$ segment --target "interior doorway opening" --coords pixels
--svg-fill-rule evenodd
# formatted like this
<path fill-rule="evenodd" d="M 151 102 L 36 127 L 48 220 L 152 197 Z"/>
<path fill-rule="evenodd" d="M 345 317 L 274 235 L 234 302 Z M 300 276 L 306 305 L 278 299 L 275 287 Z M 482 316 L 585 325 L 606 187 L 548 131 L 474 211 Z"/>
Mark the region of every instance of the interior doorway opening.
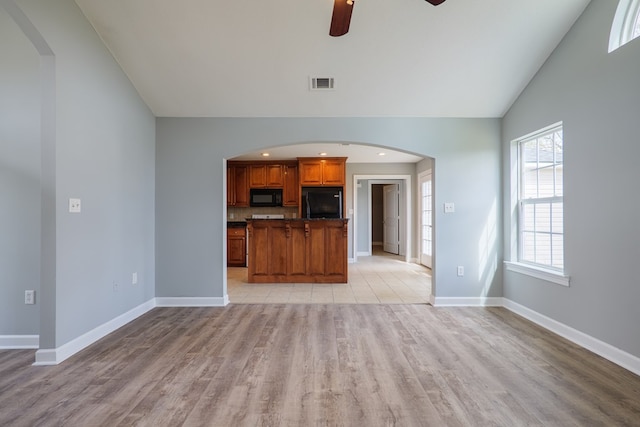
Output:
<path fill-rule="evenodd" d="M 410 262 L 414 260 L 412 256 L 412 241 L 410 229 L 413 220 L 412 209 L 412 188 L 410 175 L 353 175 L 353 212 L 352 216 L 353 228 L 352 244 L 353 250 L 353 257 L 351 261 L 355 263 L 359 256 L 372 256 L 375 248 L 381 245 L 385 252 L 393 253 L 391 244 L 385 245 L 385 220 L 384 197 L 385 187 L 391 192 L 395 191 L 395 195 L 388 198 L 397 202 L 388 204 L 397 206 L 397 215 L 396 222 L 387 231 L 389 240 L 396 240 L 397 250 L 397 255 L 406 262 Z M 387 223 L 391 221 L 392 214 L 387 216 Z M 382 191 L 382 200 L 378 200 L 380 191 Z"/>
<path fill-rule="evenodd" d="M 371 221 L 370 219 L 371 244 L 370 253 L 374 256 L 387 255 L 400 255 L 400 235 L 401 219 L 399 215 L 400 209 L 400 183 L 395 183 L 391 184 L 371 184 Z"/>

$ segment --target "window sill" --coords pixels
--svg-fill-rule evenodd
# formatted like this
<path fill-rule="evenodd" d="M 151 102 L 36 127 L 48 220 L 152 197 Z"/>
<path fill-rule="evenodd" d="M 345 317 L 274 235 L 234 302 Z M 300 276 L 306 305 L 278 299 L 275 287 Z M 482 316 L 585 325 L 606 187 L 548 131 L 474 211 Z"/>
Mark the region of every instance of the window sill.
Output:
<path fill-rule="evenodd" d="M 514 262 L 505 261 L 504 263 L 507 270 L 526 275 L 567 287 L 570 287 L 570 276 L 567 276 L 560 272 L 553 271 L 535 267 L 525 264 Z"/>

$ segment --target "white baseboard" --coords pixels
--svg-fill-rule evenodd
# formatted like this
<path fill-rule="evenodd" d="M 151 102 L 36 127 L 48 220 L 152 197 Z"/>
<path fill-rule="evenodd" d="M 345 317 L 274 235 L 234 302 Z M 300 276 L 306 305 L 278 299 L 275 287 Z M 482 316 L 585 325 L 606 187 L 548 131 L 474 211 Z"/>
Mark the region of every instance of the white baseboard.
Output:
<path fill-rule="evenodd" d="M 223 307 L 229 304 L 229 298 L 227 294 L 223 297 L 155 297 L 155 303 L 157 307 Z"/>
<path fill-rule="evenodd" d="M 39 349 L 36 353 L 36 360 L 33 366 L 38 366 L 57 365 L 100 339 L 156 307 L 197 307 L 206 306 L 221 307 L 229 304 L 229 298 L 227 294 L 223 298 L 211 297 L 206 298 L 192 297 L 178 297 L 154 298 L 127 312 L 101 325 L 73 340 L 61 346 L 54 349 Z M 31 348 L 39 348 L 36 343 L 36 346 Z"/>
<path fill-rule="evenodd" d="M 155 301 L 152 299 L 105 323 L 61 346 L 54 349 L 39 349 L 36 353 L 34 366 L 54 365 L 58 364 L 114 331 L 149 311 L 155 307 Z"/>
<path fill-rule="evenodd" d="M 492 307 L 503 307 L 552 332 L 640 376 L 640 358 L 555 320 L 508 299 L 500 297 L 495 298 L 477 297 L 432 297 L 430 302 L 435 307 L 459 307 L 466 306 L 477 307 L 481 306 Z"/>
<path fill-rule="evenodd" d="M 39 335 L 0 335 L 0 349 L 37 349 L 39 346 Z"/>
<path fill-rule="evenodd" d="M 503 307 L 503 297 L 435 297 L 432 302 L 432 306 L 441 307 Z"/>
<path fill-rule="evenodd" d="M 357 254 L 357 256 L 370 256 L 372 255 L 371 251 L 358 251 Z"/>
<path fill-rule="evenodd" d="M 626 352 L 519 304 L 508 299 L 500 297 L 438 297 L 430 296 L 430 304 L 436 307 L 503 307 L 567 339 L 640 376 L 640 358 Z M 156 307 L 221 307 L 229 304 L 229 298 L 226 294 L 223 298 L 213 297 L 160 297 L 150 300 L 71 341 L 55 349 L 41 349 L 36 352 L 35 366 L 58 364 L 117 329 L 132 321 L 138 317 Z M 0 349 L 38 348 L 39 335 L 1 335 L 0 340 Z"/>
<path fill-rule="evenodd" d="M 508 299 L 504 298 L 503 307 L 543 327 L 604 358 L 640 376 L 640 358 L 639 358 L 613 346 L 539 313 Z"/>

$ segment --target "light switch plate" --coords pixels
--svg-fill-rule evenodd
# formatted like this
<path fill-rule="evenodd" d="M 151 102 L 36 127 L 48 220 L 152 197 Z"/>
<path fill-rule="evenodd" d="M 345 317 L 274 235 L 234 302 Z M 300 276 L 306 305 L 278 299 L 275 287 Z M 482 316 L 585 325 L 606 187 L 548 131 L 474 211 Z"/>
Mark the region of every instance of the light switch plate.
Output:
<path fill-rule="evenodd" d="M 70 198 L 69 201 L 69 212 L 72 213 L 80 213 L 81 211 L 81 199 L 75 198 Z"/>
<path fill-rule="evenodd" d="M 25 290 L 25 299 L 24 303 L 28 305 L 32 305 L 35 304 L 35 290 Z"/>

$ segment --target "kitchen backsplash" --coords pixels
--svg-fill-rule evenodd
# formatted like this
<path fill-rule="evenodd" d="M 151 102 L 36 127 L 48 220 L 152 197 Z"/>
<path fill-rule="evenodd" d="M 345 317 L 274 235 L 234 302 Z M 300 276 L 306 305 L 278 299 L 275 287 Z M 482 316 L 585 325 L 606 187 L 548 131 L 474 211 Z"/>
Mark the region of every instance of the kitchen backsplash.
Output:
<path fill-rule="evenodd" d="M 298 215 L 298 207 L 247 207 L 245 208 L 229 207 L 227 209 L 227 221 L 240 221 L 250 217 L 254 214 L 282 214 L 286 218 L 296 218 Z"/>

